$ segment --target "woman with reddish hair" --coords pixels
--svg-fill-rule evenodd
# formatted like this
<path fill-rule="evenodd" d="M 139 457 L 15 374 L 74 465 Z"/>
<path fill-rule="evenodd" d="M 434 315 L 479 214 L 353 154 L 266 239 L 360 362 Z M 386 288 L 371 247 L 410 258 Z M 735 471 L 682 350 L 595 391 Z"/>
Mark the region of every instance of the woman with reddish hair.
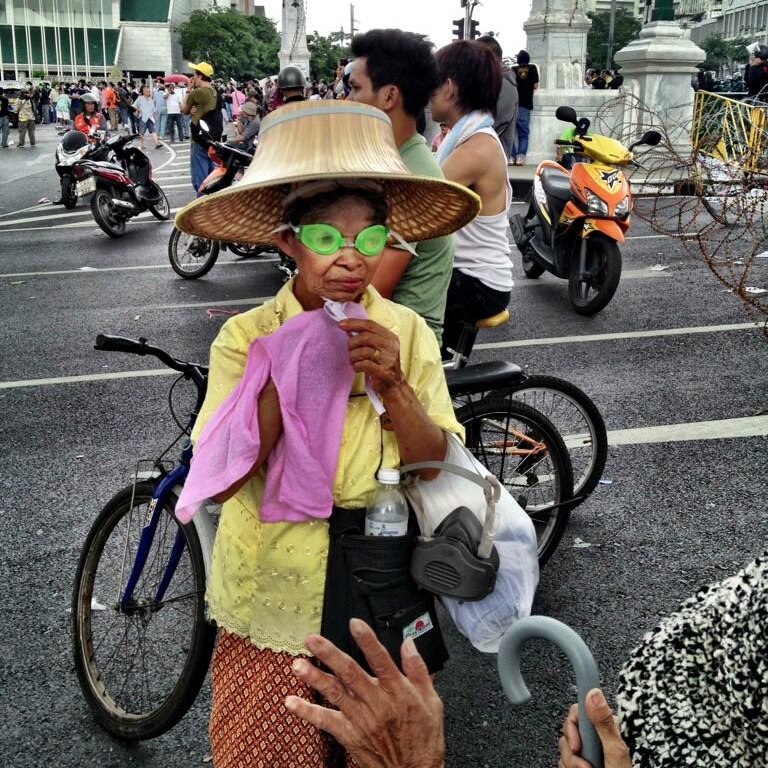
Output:
<path fill-rule="evenodd" d="M 437 159 L 446 178 L 464 185 L 476 193 L 482 199 L 480 215 L 455 234 L 454 268 L 447 299 L 443 339 L 443 355 L 450 358 L 461 334 L 462 325 L 502 312 L 508 305 L 513 284 L 509 242 L 507 235 L 507 210 L 511 201 L 512 192 L 507 173 L 507 155 L 493 127 L 496 107 L 501 87 L 501 64 L 486 45 L 462 39 L 442 48 L 437 53 L 440 84 L 431 99 L 432 116 L 435 121 L 448 124 L 450 131 L 437 150 Z"/>

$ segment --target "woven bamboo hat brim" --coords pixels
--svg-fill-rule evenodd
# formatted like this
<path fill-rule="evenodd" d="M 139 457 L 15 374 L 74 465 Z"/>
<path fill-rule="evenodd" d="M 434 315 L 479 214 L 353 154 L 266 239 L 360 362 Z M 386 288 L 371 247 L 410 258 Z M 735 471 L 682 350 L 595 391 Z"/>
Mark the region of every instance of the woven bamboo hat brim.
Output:
<path fill-rule="evenodd" d="M 377 180 L 382 186 L 389 210 L 387 225 L 408 242 L 418 242 L 449 234 L 465 226 L 480 212 L 480 198 L 463 186 L 446 180 L 412 175 L 401 160 L 395 143 L 390 120 L 381 110 L 359 103 L 314 101 L 286 104 L 262 121 L 258 147 L 253 160 L 240 181 L 228 189 L 200 198 L 178 211 L 175 221 L 177 228 L 196 236 L 230 242 L 267 244 L 274 242 L 274 230 L 283 223 L 284 199 L 294 184 L 326 179 L 341 182 L 345 179 Z"/>

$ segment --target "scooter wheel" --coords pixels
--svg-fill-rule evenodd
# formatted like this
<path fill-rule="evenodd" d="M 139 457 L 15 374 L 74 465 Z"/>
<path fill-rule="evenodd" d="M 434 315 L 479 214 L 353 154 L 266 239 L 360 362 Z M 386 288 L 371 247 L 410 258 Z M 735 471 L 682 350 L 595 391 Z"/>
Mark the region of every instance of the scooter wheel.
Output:
<path fill-rule="evenodd" d="M 111 207 L 112 196 L 105 189 L 97 189 L 91 200 L 91 210 L 96 222 L 102 230 L 112 238 L 117 238 L 122 236 L 125 232 L 126 224 L 124 220 L 116 218 L 112 212 Z"/>
<path fill-rule="evenodd" d="M 77 204 L 77 195 L 76 184 L 70 176 L 66 175 L 61 178 L 61 193 L 63 206 L 68 209 L 74 209 Z"/>
<path fill-rule="evenodd" d="M 526 277 L 530 279 L 535 279 L 541 276 L 545 272 L 544 268 L 537 263 L 533 258 L 532 249 L 529 244 L 522 252 L 522 268 Z"/>
<path fill-rule="evenodd" d="M 586 263 L 584 272 L 580 273 L 578 256 L 573 257 L 569 279 L 569 298 L 576 312 L 580 314 L 590 316 L 602 310 L 612 299 L 618 287 L 621 275 L 622 263 L 621 253 L 617 244 L 612 240 L 601 235 L 592 235 L 587 241 Z"/>
<path fill-rule="evenodd" d="M 158 188 L 159 194 L 159 200 L 157 204 L 149 206 L 149 210 L 155 218 L 161 221 L 167 221 L 170 217 L 170 206 L 167 197 L 163 191 Z"/>
<path fill-rule="evenodd" d="M 181 277 L 187 279 L 196 279 L 208 273 L 214 265 L 219 255 L 220 247 L 219 242 L 196 237 L 187 234 L 174 227 L 169 240 L 168 251 L 169 260 L 174 271 Z"/>

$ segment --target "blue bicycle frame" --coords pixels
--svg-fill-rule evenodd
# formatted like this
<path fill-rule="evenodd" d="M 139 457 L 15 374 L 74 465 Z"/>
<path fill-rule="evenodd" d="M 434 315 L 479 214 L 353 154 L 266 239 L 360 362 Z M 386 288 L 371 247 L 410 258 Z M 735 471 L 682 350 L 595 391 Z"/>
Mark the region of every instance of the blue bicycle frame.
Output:
<path fill-rule="evenodd" d="M 175 486 L 183 484 L 188 474 L 192 455 L 192 444 L 188 441 L 182 452 L 179 464 L 159 481 L 151 500 L 140 538 L 136 556 L 126 587 L 120 602 L 121 611 L 128 611 L 131 607 L 133 593 L 145 566 L 160 518 L 166 506 L 170 493 Z M 176 533 L 168 562 L 154 598 L 157 603 L 161 602 L 172 579 L 184 550 L 185 540 L 180 528 Z"/>

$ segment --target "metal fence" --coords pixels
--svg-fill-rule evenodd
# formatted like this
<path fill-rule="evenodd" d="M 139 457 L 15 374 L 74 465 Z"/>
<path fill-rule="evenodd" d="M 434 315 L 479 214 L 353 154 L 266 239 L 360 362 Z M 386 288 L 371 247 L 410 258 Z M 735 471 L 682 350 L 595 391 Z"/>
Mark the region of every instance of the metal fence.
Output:
<path fill-rule="evenodd" d="M 768 172 L 768 122 L 765 117 L 768 104 L 739 101 L 712 92 L 700 91 L 695 94 L 691 139 L 696 153 L 707 156 L 745 172 Z"/>

